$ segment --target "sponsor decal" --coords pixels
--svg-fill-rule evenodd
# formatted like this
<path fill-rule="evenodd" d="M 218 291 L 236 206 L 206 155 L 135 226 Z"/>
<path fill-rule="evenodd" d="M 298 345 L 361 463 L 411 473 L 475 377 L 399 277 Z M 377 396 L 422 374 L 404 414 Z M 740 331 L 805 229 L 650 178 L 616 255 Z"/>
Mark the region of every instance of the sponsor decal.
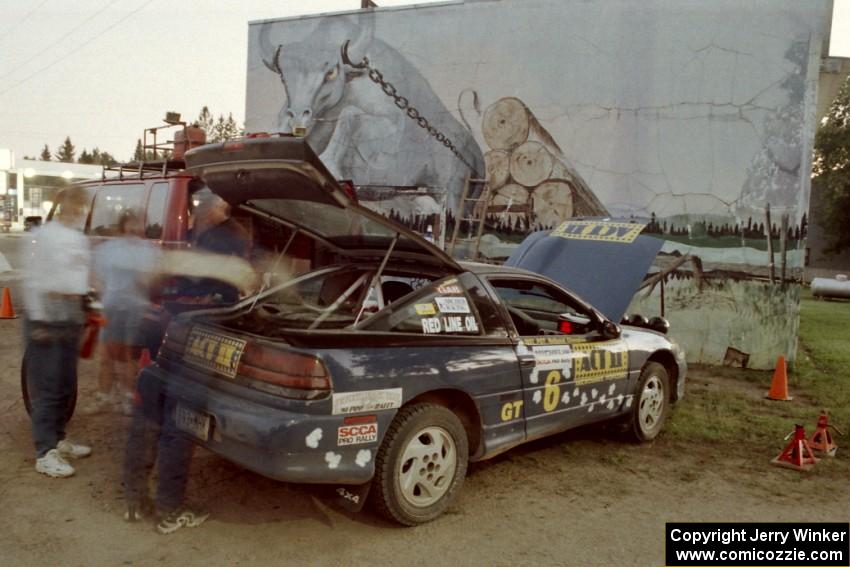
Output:
<path fill-rule="evenodd" d="M 402 403 L 402 388 L 394 388 L 388 389 L 341 393 L 334 393 L 332 399 L 332 414 L 337 415 L 377 411 L 391 409 L 400 407 Z"/>
<path fill-rule="evenodd" d="M 530 382 L 534 384 L 538 383 L 542 375 L 551 370 L 559 370 L 567 379 L 570 378 L 574 355 L 572 349 L 569 345 L 561 345 L 559 346 L 536 346 L 531 348 L 535 359 L 535 365 L 529 377 Z"/>
<path fill-rule="evenodd" d="M 426 303 L 424 304 L 415 304 L 415 309 L 417 314 L 421 316 L 436 315 L 436 310 L 434 304 L 430 303 Z"/>
<path fill-rule="evenodd" d="M 460 316 L 451 316 L 427 318 L 423 318 L 421 321 L 423 333 L 428 334 L 453 333 L 478 333 L 479 329 L 475 316 L 468 315 L 464 317 Z"/>
<path fill-rule="evenodd" d="M 563 335 L 548 335 L 546 336 L 522 337 L 522 343 L 528 346 L 547 345 L 565 345 L 574 344 L 583 341 L 584 337 L 574 337 Z"/>
<path fill-rule="evenodd" d="M 644 223 L 627 223 L 592 221 L 566 221 L 550 233 L 550 235 L 569 239 L 599 241 L 622 243 L 628 244 L 633 242 L 645 227 Z"/>
<path fill-rule="evenodd" d="M 504 404 L 501 409 L 501 420 L 504 422 L 510 421 L 518 419 L 522 416 L 523 400 L 515 400 Z"/>
<path fill-rule="evenodd" d="M 367 443 L 377 442 L 378 438 L 378 424 L 375 422 L 370 423 L 353 425 L 343 425 L 338 428 L 337 446 L 346 446 Z"/>
<path fill-rule="evenodd" d="M 443 313 L 455 313 L 466 314 L 470 313 L 470 308 L 466 297 L 461 296 L 459 297 L 435 297 L 435 301 L 440 312 Z"/>
<path fill-rule="evenodd" d="M 461 287 L 457 283 L 457 279 L 451 279 L 439 285 L 436 289 L 437 293 L 444 295 L 459 295 L 463 293 Z"/>
<path fill-rule="evenodd" d="M 246 345 L 246 341 L 193 328 L 188 338 L 184 353 L 184 360 L 196 366 L 215 371 L 231 378 L 236 376 L 239 361 Z"/>
<path fill-rule="evenodd" d="M 577 385 L 591 384 L 605 380 L 626 378 L 628 371 L 628 351 L 623 341 L 615 341 L 611 342 L 576 344 L 572 348 L 580 355 L 573 360 L 573 375 Z"/>

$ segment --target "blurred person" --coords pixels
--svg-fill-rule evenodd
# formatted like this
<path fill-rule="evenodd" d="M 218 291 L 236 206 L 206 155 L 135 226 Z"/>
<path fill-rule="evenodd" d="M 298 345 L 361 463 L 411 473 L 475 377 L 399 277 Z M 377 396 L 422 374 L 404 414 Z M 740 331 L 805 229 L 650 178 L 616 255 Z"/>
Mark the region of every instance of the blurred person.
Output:
<path fill-rule="evenodd" d="M 194 195 L 199 201 L 192 214 L 192 241 L 194 249 L 198 251 L 205 251 L 220 255 L 233 256 L 248 260 L 251 248 L 251 239 L 245 228 L 231 216 L 231 207 L 225 200 L 205 188 Z M 193 286 L 190 294 L 206 296 L 219 296 L 222 302 L 233 303 L 239 300 L 239 293 L 236 287 L 211 278 L 203 278 Z"/>
<path fill-rule="evenodd" d="M 106 410 L 114 404 L 113 389 L 117 385 L 117 401 L 126 415 L 131 415 L 134 384 L 144 340 L 141 330 L 146 311 L 151 307 L 150 294 L 150 282 L 157 274 L 161 260 L 160 249 L 142 237 L 143 227 L 140 217 L 134 210 L 127 210 L 119 217 L 118 236 L 98 246 L 94 254 L 94 273 L 102 291 L 102 300 L 107 324 L 100 335 L 101 353 L 98 382 L 94 403 L 85 413 L 91 414 Z"/>
<path fill-rule="evenodd" d="M 31 422 L 36 451 L 35 471 L 53 477 L 69 477 L 76 471 L 65 458 L 85 458 L 91 454 L 91 447 L 71 442 L 65 438 L 66 408 L 77 387 L 77 364 L 79 344 L 85 319 L 84 299 L 90 286 L 90 251 L 88 239 L 81 233 L 91 198 L 86 190 L 77 186 L 65 190 L 52 220 L 35 231 L 25 242 L 24 254 L 25 352 L 28 386 L 32 401 Z"/>

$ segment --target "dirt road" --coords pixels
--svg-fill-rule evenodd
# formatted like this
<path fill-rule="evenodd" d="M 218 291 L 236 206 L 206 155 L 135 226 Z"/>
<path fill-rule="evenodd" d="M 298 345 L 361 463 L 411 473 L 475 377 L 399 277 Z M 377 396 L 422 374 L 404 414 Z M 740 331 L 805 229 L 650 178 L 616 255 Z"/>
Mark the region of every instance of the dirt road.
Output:
<path fill-rule="evenodd" d="M 188 497 L 213 512 L 205 526 L 160 537 L 150 524 L 124 523 L 120 473 L 127 418 L 114 415 L 73 418 L 71 436 L 94 444 L 94 456 L 77 464 L 77 476 L 60 481 L 35 474 L 29 424 L 19 393 L 20 321 L 0 321 L 0 555 L 5 565 L 375 565 L 621 565 L 662 566 L 665 521 L 848 521 L 850 497 L 827 467 L 805 476 L 768 466 L 775 447 L 697 446 L 662 436 L 654 445 L 631 446 L 597 430 L 584 430 L 532 443 L 491 461 L 472 466 L 458 502 L 438 521 L 412 529 L 396 527 L 367 512 L 353 515 L 333 507 L 308 487 L 280 484 L 241 469 L 205 451 L 196 452 Z M 708 371 L 696 372 L 689 394 L 698 397 L 713 381 Z M 92 364 L 81 367 L 81 396 L 91 395 L 94 379 Z M 754 384 L 740 383 L 740 388 L 758 388 Z"/>

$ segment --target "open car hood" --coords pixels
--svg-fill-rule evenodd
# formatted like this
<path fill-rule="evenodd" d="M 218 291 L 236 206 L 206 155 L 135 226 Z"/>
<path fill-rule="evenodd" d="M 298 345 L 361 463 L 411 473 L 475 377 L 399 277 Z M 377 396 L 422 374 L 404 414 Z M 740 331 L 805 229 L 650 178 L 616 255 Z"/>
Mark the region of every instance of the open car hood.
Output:
<path fill-rule="evenodd" d="M 568 220 L 552 231 L 541 231 L 529 235 L 513 253 L 505 265 L 521 268 L 544 275 L 575 292 L 614 322 L 620 321 L 663 244 L 663 240 L 640 234 L 646 224 L 630 222 L 616 222 L 609 219 L 594 220 Z"/>
<path fill-rule="evenodd" d="M 398 237 L 393 250 L 392 259 L 426 263 L 457 274 L 463 270 L 456 261 L 437 247 L 407 228 L 357 204 L 334 178 L 303 138 L 287 137 L 265 137 L 201 146 L 186 153 L 185 159 L 188 171 L 201 178 L 212 191 L 227 201 L 230 205 L 273 220 L 311 236 L 340 254 L 355 259 L 376 259 L 385 255 L 394 238 Z"/>

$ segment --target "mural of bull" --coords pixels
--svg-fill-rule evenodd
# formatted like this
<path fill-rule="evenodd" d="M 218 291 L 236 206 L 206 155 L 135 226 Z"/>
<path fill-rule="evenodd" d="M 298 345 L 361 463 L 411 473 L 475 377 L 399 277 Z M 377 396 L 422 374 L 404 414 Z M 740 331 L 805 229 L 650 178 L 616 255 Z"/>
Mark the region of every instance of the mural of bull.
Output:
<path fill-rule="evenodd" d="M 287 99 L 278 116 L 277 131 L 292 132 L 303 128 L 310 144 L 337 178 L 351 179 L 359 185 L 427 186 L 446 190 L 448 207 L 456 211 L 467 176 L 483 179 L 485 169 L 482 153 L 471 133 L 450 112 L 418 69 L 395 48 L 374 37 L 371 18 L 362 18 L 360 25 L 346 18 L 322 18 L 305 40 L 288 43 L 272 42 L 273 23 L 263 23 L 259 33 L 259 52 L 266 68 L 279 75 Z M 472 170 L 405 113 L 368 75 L 367 71 L 351 63 L 361 61 L 364 57 L 395 86 L 399 95 L 407 98 L 410 104 L 455 146 Z M 345 44 L 348 57 L 342 55 Z"/>

